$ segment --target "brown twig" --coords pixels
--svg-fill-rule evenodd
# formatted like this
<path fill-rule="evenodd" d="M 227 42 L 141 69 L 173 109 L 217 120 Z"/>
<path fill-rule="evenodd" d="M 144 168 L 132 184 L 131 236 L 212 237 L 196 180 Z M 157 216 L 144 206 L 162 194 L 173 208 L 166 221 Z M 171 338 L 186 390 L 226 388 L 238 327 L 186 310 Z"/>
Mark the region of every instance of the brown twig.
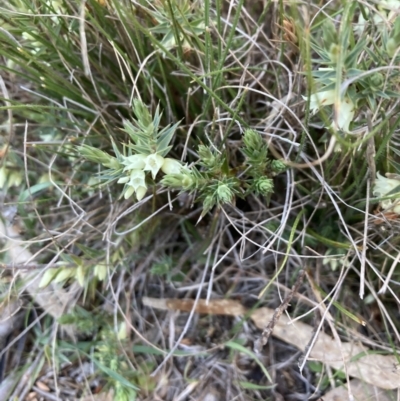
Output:
<path fill-rule="evenodd" d="M 41 270 L 48 267 L 50 266 L 47 264 L 38 264 L 34 263 L 28 264 L 10 264 L 0 263 L 0 271 L 3 270 L 29 270 L 27 271 L 36 270 Z M 52 267 L 56 268 L 60 267 L 65 268 L 74 268 L 77 266 L 73 264 L 59 264 L 55 263 Z"/>
<path fill-rule="evenodd" d="M 294 295 L 298 290 L 303 280 L 305 274 L 305 270 L 300 270 L 300 272 L 296 280 L 296 281 L 291 290 L 288 294 L 284 299 L 279 307 L 275 309 L 275 311 L 272 318 L 268 324 L 264 329 L 259 339 L 255 341 L 254 346 L 254 350 L 256 353 L 260 353 L 265 345 L 266 345 L 270 336 L 271 335 L 276 324 L 282 314 L 287 308 Z"/>

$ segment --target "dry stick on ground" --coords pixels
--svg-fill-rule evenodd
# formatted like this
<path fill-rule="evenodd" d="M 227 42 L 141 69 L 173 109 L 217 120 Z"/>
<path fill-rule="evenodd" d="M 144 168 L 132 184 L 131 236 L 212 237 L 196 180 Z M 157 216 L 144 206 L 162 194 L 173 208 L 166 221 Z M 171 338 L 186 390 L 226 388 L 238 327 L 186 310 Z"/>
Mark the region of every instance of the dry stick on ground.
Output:
<path fill-rule="evenodd" d="M 343 370 L 343 359 L 345 362 L 348 375 L 354 377 L 379 388 L 391 390 L 400 388 L 400 370 L 396 369 L 398 362 L 396 356 L 375 354 L 363 344 L 354 342 L 342 342 L 340 351 L 336 340 L 321 331 L 310 353 L 310 359 L 320 361 L 337 370 Z M 237 316 L 243 316 L 249 313 L 250 317 L 258 328 L 263 329 L 273 317 L 274 311 L 268 308 L 260 308 L 250 312 L 238 302 L 229 300 L 199 300 L 194 308 L 194 301 L 187 299 L 159 299 L 144 297 L 142 301 L 145 306 L 166 310 L 177 310 L 189 312 L 193 309 L 198 313 Z M 283 314 L 275 326 L 272 335 L 302 350 L 306 347 L 313 333 L 313 327 L 300 321 L 292 323 L 289 317 Z"/>
<path fill-rule="evenodd" d="M 269 338 L 272 333 L 275 326 L 282 314 L 287 308 L 294 295 L 298 290 L 304 278 L 305 270 L 300 270 L 299 274 L 294 285 L 289 293 L 282 302 L 280 306 L 276 308 L 272 318 L 268 324 L 264 329 L 262 333 L 260 338 L 254 343 L 254 351 L 259 354 L 262 350 L 262 349 L 267 343 Z"/>
<path fill-rule="evenodd" d="M 23 264 L 23 263 L 15 265 L 16 264 L 10 264 L 0 263 L 0 272 L 4 270 L 10 270 L 14 272 L 17 270 L 29 271 L 32 270 L 42 270 L 48 267 L 48 264 L 38 264 L 34 263 L 28 264 Z M 54 263 L 52 264 L 52 268 L 56 268 L 60 267 L 68 269 L 69 268 L 74 268 L 77 266 L 72 264 L 64 264 L 64 262 L 59 262 L 61 263 Z"/>

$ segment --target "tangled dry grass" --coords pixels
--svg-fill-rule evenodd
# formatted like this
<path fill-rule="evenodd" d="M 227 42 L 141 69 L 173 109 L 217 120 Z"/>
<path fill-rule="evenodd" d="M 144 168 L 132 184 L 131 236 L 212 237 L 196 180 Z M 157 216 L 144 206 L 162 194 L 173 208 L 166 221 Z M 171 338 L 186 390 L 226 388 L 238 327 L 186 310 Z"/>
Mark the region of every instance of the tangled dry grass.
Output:
<path fill-rule="evenodd" d="M 400 386 L 399 351 L 399 222 L 396 210 L 396 189 L 377 198 L 373 192 L 377 172 L 399 173 L 397 54 L 389 45 L 396 41 L 400 3 L 339 2 L 189 1 L 182 0 L 148 1 L 0 0 L 0 39 L 1 139 L 2 253 L 0 281 L 0 399 L 8 400 L 278 400 L 396 399 Z M 123 198 L 123 188 L 115 176 L 80 152 L 84 144 L 116 157 L 115 148 L 127 152 L 129 140 L 122 121 L 138 119 L 131 110 L 133 99 L 141 99 L 153 116 L 158 105 L 162 110 L 161 127 L 180 122 L 171 143 L 170 156 L 207 177 L 228 177 L 240 183 L 239 194 L 205 212 L 205 196 L 200 189 L 172 191 L 160 182 L 161 173 L 147 178 L 144 199 Z M 273 193 L 254 192 L 243 148 L 243 133 L 250 127 L 268 146 L 268 159 L 284 161 L 287 169 L 267 176 L 273 181 Z M 312 105 L 312 97 L 322 88 L 337 91 L 332 108 Z M 217 175 L 201 156 L 200 144 L 225 161 Z M 345 116 L 339 114 L 343 89 L 355 108 Z M 324 57 L 335 58 L 328 70 Z"/>

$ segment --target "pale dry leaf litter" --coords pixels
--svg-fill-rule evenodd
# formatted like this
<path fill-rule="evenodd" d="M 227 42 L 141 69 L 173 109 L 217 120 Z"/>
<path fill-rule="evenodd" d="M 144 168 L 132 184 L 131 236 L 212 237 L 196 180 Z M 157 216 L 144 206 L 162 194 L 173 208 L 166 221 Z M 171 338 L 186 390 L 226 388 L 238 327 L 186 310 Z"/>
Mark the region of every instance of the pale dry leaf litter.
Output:
<path fill-rule="evenodd" d="M 335 369 L 343 369 L 343 359 L 346 364 L 346 372 L 350 377 L 357 378 L 373 386 L 388 390 L 400 389 L 400 371 L 397 367 L 399 362 L 394 356 L 373 354 L 371 350 L 359 343 L 343 342 L 339 345 L 335 339 L 321 331 L 310 353 L 310 359 L 319 361 Z M 238 316 L 242 316 L 248 313 L 251 319 L 258 328 L 264 329 L 273 317 L 274 309 L 262 307 L 251 312 L 236 301 L 230 300 L 212 300 L 208 302 L 200 299 L 196 305 L 193 300 L 166 299 L 159 299 L 144 297 L 143 305 L 164 310 L 192 311 L 193 307 L 196 313 Z M 287 315 L 282 315 L 274 327 L 273 336 L 302 350 L 306 348 L 313 335 L 314 327 L 296 320 L 292 325 Z"/>
<path fill-rule="evenodd" d="M 20 318 L 22 317 L 21 310 L 22 303 L 14 300 L 5 300 L 7 301 L 0 306 L 0 350 L 3 349 L 4 343 L 5 340 L 8 336 L 15 328 L 19 326 L 20 322 Z"/>
<path fill-rule="evenodd" d="M 52 283 L 45 288 L 40 288 L 39 285 L 43 272 L 31 268 L 34 263 L 32 260 L 32 254 L 28 249 L 26 243 L 21 238 L 16 227 L 0 219 L 0 239 L 4 245 L 3 251 L 7 253 L 8 264 L 18 266 L 16 270 L 24 282 L 23 290 L 27 291 L 35 302 L 48 314 L 57 320 L 64 314 L 68 312 L 75 304 L 77 285 L 72 285 L 68 291 L 64 290 L 60 285 Z M 0 333 L 4 332 L 8 332 L 15 323 L 15 306 L 12 306 L 15 301 L 11 301 L 8 305 L 0 305 L 0 311 L 3 317 L 0 323 Z M 68 325 L 63 325 L 62 328 L 66 333 L 72 336 L 74 332 L 73 327 Z M 30 264 L 30 270 L 25 270 L 20 267 L 26 264 Z"/>
<path fill-rule="evenodd" d="M 350 380 L 350 386 L 352 395 L 355 401 L 392 401 L 396 399 L 394 394 L 391 395 L 387 394 L 388 392 L 377 387 L 369 385 L 362 381 L 357 379 Z M 330 391 L 323 396 L 323 401 L 343 401 L 348 399 L 349 395 L 348 389 L 344 386 L 340 386 Z"/>

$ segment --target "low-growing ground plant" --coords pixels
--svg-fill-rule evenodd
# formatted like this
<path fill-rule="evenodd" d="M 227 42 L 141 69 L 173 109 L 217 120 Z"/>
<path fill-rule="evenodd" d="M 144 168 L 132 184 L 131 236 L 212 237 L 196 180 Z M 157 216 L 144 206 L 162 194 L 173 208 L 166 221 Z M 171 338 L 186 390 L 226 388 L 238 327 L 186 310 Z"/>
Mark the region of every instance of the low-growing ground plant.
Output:
<path fill-rule="evenodd" d="M 330 2 L 186 0 L 9 0 L 0 0 L 0 148 L 1 230 L 0 321 L 0 399 L 21 400 L 45 399 L 210 400 L 318 399 L 338 385 L 351 387 L 352 374 L 346 365 L 336 368 L 310 357 L 319 333 L 324 331 L 340 342 L 362 343 L 367 353 L 398 357 L 400 330 L 398 317 L 400 180 L 399 119 L 400 2 L 395 0 L 375 2 L 341 1 Z M 212 303 L 215 299 L 235 300 L 251 310 L 264 306 L 278 311 L 264 331 L 257 329 L 248 316 L 218 311 L 205 316 L 194 307 L 173 313 L 150 308 L 144 300 L 152 298 L 168 306 L 166 299 Z M 274 336 L 273 329 L 282 313 L 315 327 L 308 344 L 294 346 Z M 375 383 L 365 372 L 362 378 L 367 384 Z"/>

